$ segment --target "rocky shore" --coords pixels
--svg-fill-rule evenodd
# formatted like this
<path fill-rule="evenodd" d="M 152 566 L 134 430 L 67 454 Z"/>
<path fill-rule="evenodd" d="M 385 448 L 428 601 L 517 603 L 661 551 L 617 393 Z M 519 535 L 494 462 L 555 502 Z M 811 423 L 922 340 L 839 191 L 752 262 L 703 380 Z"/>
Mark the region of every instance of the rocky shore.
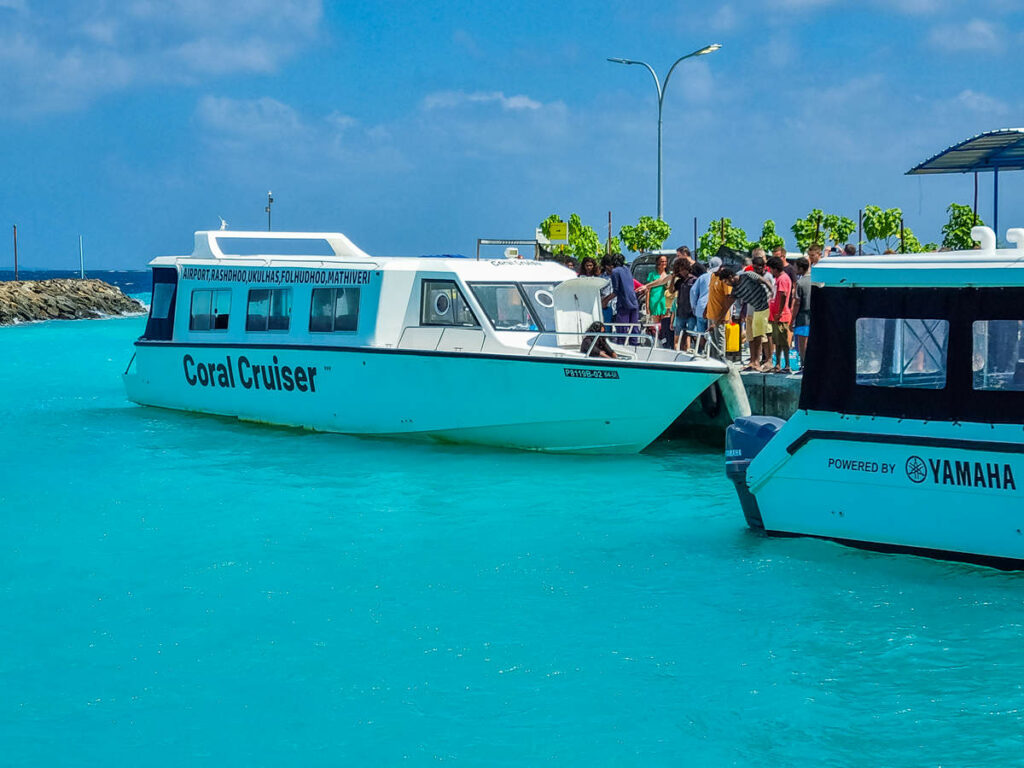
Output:
<path fill-rule="evenodd" d="M 50 279 L 39 281 L 22 281 L 0 282 L 0 326 L 22 322 L 55 319 L 92 319 L 104 316 L 134 314 L 144 312 L 145 308 L 140 302 L 125 295 L 119 288 L 97 279 Z"/>

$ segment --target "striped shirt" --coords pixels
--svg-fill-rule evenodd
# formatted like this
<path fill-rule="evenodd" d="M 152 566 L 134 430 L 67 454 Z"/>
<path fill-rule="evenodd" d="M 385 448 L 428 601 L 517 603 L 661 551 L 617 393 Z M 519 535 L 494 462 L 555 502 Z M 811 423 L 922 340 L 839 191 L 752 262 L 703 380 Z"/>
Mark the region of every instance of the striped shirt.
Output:
<path fill-rule="evenodd" d="M 739 281 L 732 291 L 736 301 L 748 304 L 753 311 L 763 311 L 768 309 L 771 296 L 771 287 L 756 272 L 740 272 Z"/>

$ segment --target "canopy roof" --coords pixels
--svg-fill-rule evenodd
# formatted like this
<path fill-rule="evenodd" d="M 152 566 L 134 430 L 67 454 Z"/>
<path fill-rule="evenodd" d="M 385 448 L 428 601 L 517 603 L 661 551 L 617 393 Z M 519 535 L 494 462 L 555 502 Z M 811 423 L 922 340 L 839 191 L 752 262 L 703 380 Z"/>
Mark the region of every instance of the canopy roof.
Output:
<path fill-rule="evenodd" d="M 1001 170 L 1024 170 L 1024 128 L 1009 128 L 985 132 L 952 146 L 908 171 L 906 175 L 979 172 Z"/>

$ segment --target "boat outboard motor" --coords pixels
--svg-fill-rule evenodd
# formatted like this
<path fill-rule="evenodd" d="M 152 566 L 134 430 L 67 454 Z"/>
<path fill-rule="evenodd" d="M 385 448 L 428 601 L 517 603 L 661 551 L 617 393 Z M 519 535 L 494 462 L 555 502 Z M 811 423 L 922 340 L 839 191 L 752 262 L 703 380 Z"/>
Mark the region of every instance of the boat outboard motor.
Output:
<path fill-rule="evenodd" d="M 726 474 L 735 485 L 747 523 L 752 529 L 763 530 L 764 526 L 756 499 L 749 491 L 746 476 L 749 464 L 785 423 L 783 419 L 767 416 L 750 416 L 736 419 L 726 432 Z"/>

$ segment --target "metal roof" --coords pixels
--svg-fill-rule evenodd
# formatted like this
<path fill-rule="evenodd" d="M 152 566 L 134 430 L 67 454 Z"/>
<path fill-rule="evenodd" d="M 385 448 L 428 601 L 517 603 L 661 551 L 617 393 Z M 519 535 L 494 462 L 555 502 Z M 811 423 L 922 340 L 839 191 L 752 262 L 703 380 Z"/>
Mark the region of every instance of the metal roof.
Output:
<path fill-rule="evenodd" d="M 981 172 L 999 170 L 1024 170 L 1024 128 L 1009 128 L 985 132 L 952 146 L 908 171 L 906 175 L 927 174 Z"/>

